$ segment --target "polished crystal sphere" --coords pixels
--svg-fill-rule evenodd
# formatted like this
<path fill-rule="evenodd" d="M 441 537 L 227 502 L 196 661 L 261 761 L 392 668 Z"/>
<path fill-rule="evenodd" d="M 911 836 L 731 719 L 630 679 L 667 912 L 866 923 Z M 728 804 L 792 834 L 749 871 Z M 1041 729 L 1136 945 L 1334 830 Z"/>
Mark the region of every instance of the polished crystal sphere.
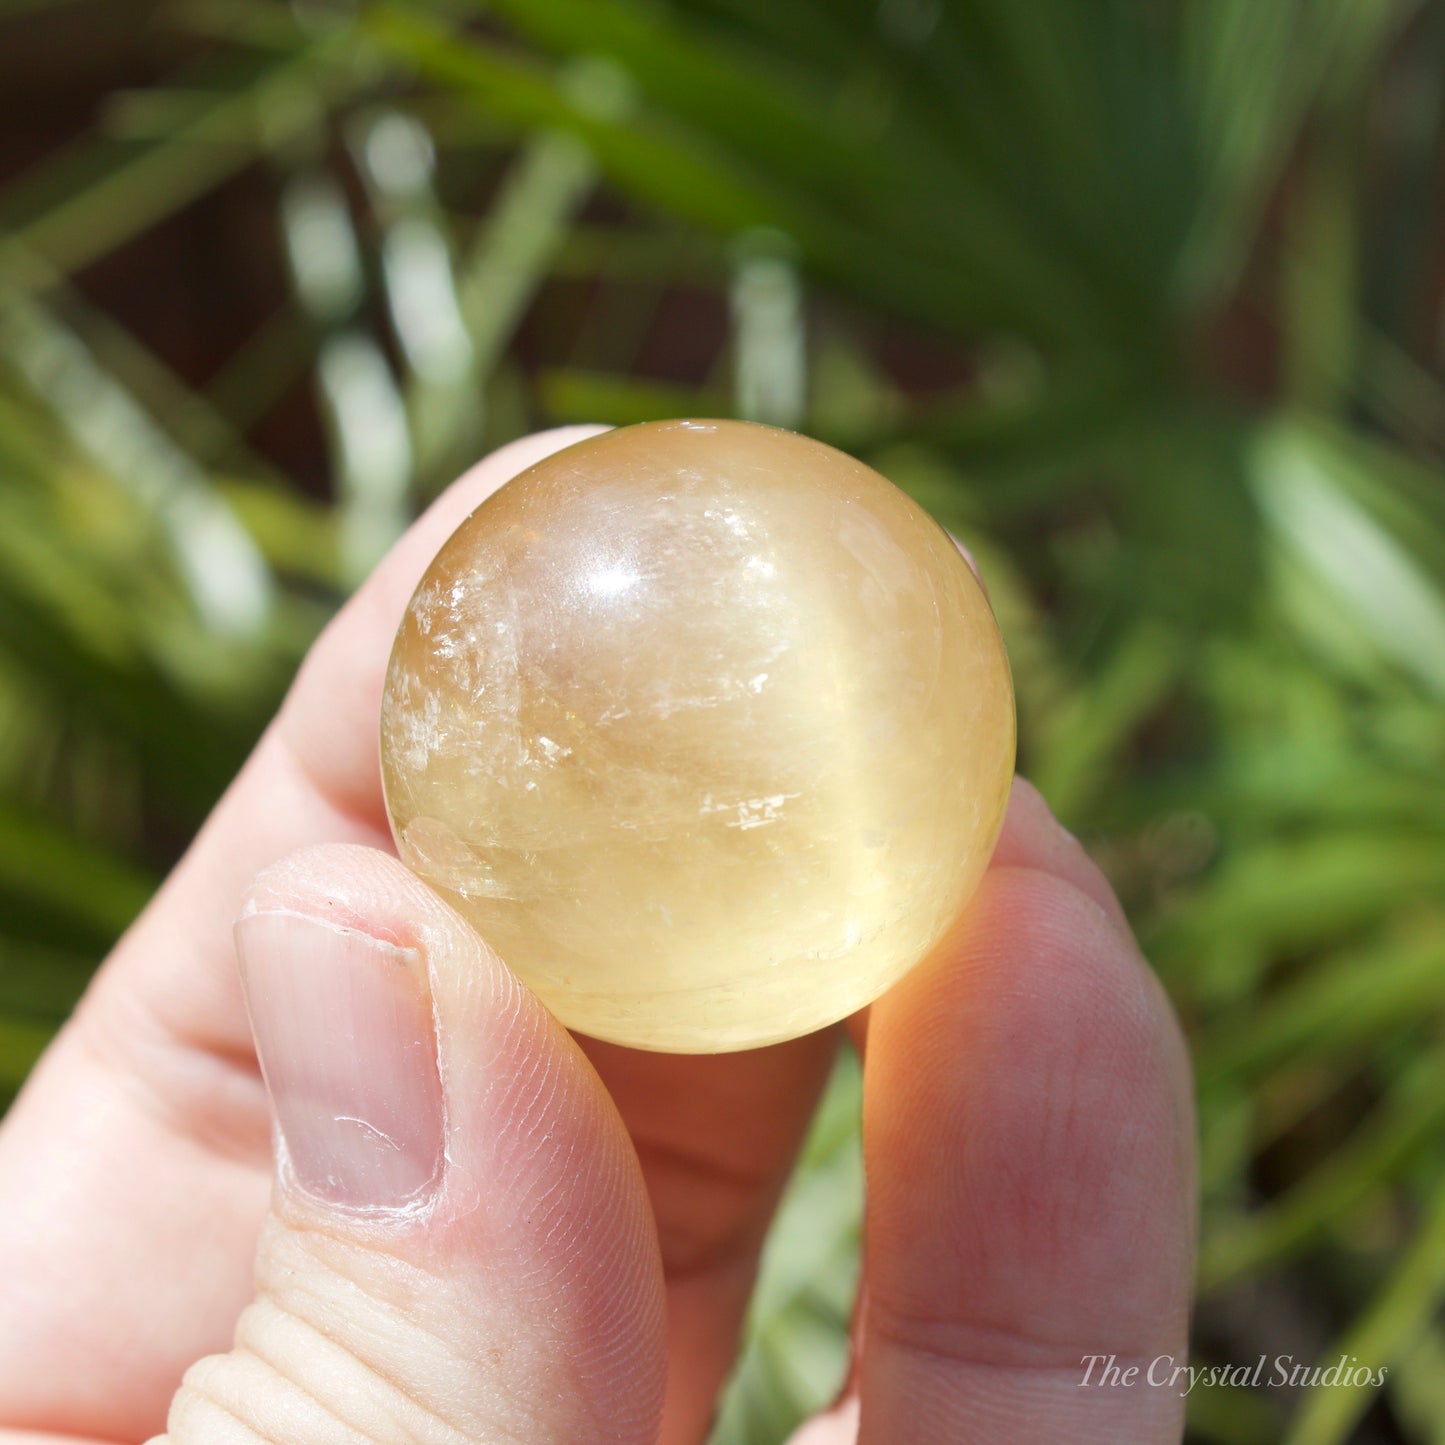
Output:
<path fill-rule="evenodd" d="M 677 1053 L 732 1050 L 788 1039 L 829 1024 L 868 1004 L 930 951 L 961 912 L 988 862 L 1007 802 L 1014 754 L 1013 698 L 1005 652 L 985 595 L 951 539 L 924 511 L 875 471 L 832 448 L 783 430 L 730 421 L 675 421 L 617 429 L 562 450 L 518 476 L 475 510 L 444 545 L 411 599 L 393 649 L 381 714 L 386 803 L 401 858 L 459 911 L 565 1024 L 587 1035 Z"/>

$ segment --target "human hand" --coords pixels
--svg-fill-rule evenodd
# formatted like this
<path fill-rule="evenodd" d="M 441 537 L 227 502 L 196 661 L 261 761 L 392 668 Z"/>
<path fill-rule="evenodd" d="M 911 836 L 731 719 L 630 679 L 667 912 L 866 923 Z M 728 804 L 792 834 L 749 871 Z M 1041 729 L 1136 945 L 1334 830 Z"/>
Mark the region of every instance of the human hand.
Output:
<path fill-rule="evenodd" d="M 168 1424 L 172 1442 L 382 1445 L 403 1441 L 684 1442 L 701 1440 L 734 1350 L 763 1235 L 842 1031 L 743 1054 L 675 1058 L 570 1038 L 470 930 L 389 855 L 374 726 L 390 640 L 415 579 L 460 518 L 512 474 L 587 433 L 575 428 L 515 442 L 475 468 L 410 531 L 314 647 L 282 711 L 172 877 L 114 952 L 0 1128 L 0 1445 L 144 1440 Z M 1182 1355 L 1192 1257 L 1193 1134 L 1187 1066 L 1175 1022 L 1102 876 L 1021 781 L 990 871 L 950 939 L 852 1027 L 865 1054 L 866 1264 L 855 1365 L 844 1405 L 804 1428 L 808 1445 L 964 1441 L 1164 1442 L 1179 1438 L 1181 1402 L 1175 1390 L 1080 1388 L 1083 1355 Z M 272 1085 L 284 1143 L 274 1189 L 269 1112 L 256 1049 Z M 253 1045 L 231 931 L 238 912 L 242 969 L 258 1032 Z"/>

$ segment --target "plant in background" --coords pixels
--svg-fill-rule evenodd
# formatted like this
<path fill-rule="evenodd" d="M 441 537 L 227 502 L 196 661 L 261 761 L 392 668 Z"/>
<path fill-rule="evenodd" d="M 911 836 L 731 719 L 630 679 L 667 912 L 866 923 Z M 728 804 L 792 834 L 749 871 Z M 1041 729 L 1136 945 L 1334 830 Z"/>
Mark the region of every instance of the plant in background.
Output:
<path fill-rule="evenodd" d="M 220 0 L 143 7 L 125 45 L 104 5 L 29 0 L 5 7 L 9 90 L 24 101 L 24 61 L 59 33 L 103 35 L 120 48 L 95 124 L 13 177 L 0 199 L 0 1083 L 13 1090 L 93 968 L 237 766 L 319 624 L 423 501 L 481 449 L 540 422 L 726 413 L 795 426 L 864 456 L 970 539 L 988 579 L 1016 668 L 1023 766 L 1108 867 L 1190 1029 L 1205 1146 L 1199 1360 L 1354 1356 L 1390 1370 L 1381 1387 L 1194 1391 L 1190 1426 L 1201 1442 L 1445 1439 L 1445 1340 L 1434 1321 L 1445 1289 L 1445 526 L 1441 239 L 1445 224 L 1445 14 L 1437 0 L 1224 0 L 1024 6 L 1005 0 L 528 0 L 348 6 Z M 843 1064 L 777 1226 L 717 1441 L 771 1441 L 836 1385 L 854 1271 L 861 1184 L 854 1063 Z M 198 214 L 241 236 L 210 272 L 208 364 L 166 335 L 176 232 Z"/>

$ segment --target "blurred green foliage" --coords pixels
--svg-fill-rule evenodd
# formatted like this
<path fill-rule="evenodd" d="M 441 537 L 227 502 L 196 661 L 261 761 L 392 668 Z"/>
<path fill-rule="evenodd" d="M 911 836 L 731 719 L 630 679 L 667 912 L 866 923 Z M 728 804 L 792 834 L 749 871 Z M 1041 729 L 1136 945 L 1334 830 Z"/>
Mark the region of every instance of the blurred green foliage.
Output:
<path fill-rule="evenodd" d="M 1445 1441 L 1445 529 L 1445 327 L 1445 10 L 1422 0 L 1051 0 L 524 0 L 374 5 L 184 0 L 138 9 L 178 58 L 169 74 L 100 97 L 97 122 L 0 190 L 0 1089 L 13 1092 L 104 952 L 231 776 L 322 621 L 427 498 L 481 449 L 541 422 L 729 413 L 796 426 L 866 457 L 970 540 L 988 580 L 1016 668 L 1023 766 L 1111 872 L 1196 1047 L 1204 1162 L 1198 1355 L 1206 1361 L 1356 1356 L 1389 1370 L 1384 1390 L 1200 1391 L 1191 1399 L 1193 1439 L 1227 1442 Z M 774 1441 L 837 1385 L 856 1258 L 861 1179 L 852 1063 L 841 1069 L 777 1229 L 717 1441 Z M 277 302 L 205 377 L 184 375 L 94 296 L 86 277 L 241 176 L 262 188 L 281 281 Z M 262 420 L 299 388 L 326 446 L 322 487 L 258 442 Z M 0 11 L 0 36 L 66 11 L 82 35 L 96 7 L 27 0 Z M 684 336 L 687 364 L 648 359 L 658 334 Z"/>

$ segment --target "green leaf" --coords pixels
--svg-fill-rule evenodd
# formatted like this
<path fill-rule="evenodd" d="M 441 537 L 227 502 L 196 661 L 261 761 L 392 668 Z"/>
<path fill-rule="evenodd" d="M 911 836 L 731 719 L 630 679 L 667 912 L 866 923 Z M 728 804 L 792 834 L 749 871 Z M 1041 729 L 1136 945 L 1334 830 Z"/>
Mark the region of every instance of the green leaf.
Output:
<path fill-rule="evenodd" d="M 1206 1293 L 1235 1277 L 1275 1266 L 1300 1251 L 1384 1183 L 1397 1177 L 1405 1164 L 1421 1156 L 1445 1125 L 1445 1054 L 1436 1051 L 1389 1093 L 1380 1107 L 1312 1171 L 1268 1207 L 1207 1235 L 1198 1273 L 1199 1288 Z"/>
<path fill-rule="evenodd" d="M 1361 1313 L 1322 1354 L 1322 1360 L 1332 1365 L 1343 1357 L 1352 1372 L 1357 1364 L 1377 1375 L 1410 1349 L 1445 1298 L 1445 1183 L 1437 1181 L 1424 1202 L 1419 1224 L 1408 1247 L 1392 1263 L 1384 1279 Z M 1322 1385 L 1308 1391 L 1284 1438 L 1284 1445 L 1345 1445 L 1378 1386 L 1348 1384 Z"/>
<path fill-rule="evenodd" d="M 259 154 L 282 146 L 315 123 L 319 107 L 332 102 L 369 78 L 368 69 L 345 35 L 331 34 L 312 41 L 264 69 L 251 84 L 219 93 L 213 103 L 190 123 L 123 162 L 105 164 L 99 175 L 18 228 L 15 238 L 24 250 L 38 255 L 49 270 L 67 276 L 145 230 L 243 168 Z M 0 272 L 13 292 L 21 292 L 45 285 L 45 276 L 27 269 L 22 253 L 12 252 L 0 240 Z"/>
<path fill-rule="evenodd" d="M 153 892 L 156 881 L 126 861 L 71 836 L 41 817 L 29 816 L 0 799 L 0 891 L 29 900 L 60 915 L 67 915 L 107 943 L 127 927 Z"/>
<path fill-rule="evenodd" d="M 436 81 L 463 88 L 504 119 L 531 128 L 566 129 L 580 138 L 613 180 L 652 205 L 729 233 L 766 228 L 789 236 L 815 271 L 832 282 L 860 289 L 922 317 L 975 325 L 999 324 L 1023 315 L 1043 336 L 1085 338 L 1100 328 L 1088 291 L 1055 281 L 1052 268 L 1026 255 L 1027 237 L 996 235 L 989 213 L 970 198 L 957 208 L 946 191 L 930 202 L 929 214 L 909 232 L 908 251 L 881 221 L 891 215 L 888 194 L 873 197 L 865 218 L 831 209 L 826 195 L 789 186 L 776 175 L 764 175 L 731 149 L 722 135 L 688 127 L 675 115 L 650 114 L 633 102 L 631 77 L 612 62 L 593 61 L 570 77 L 555 75 L 496 44 L 443 29 L 395 6 L 382 5 L 366 12 L 366 31 L 381 45 L 408 57 Z M 923 183 L 908 208 L 914 216 L 931 187 Z M 889 166 L 890 191 L 909 168 Z"/>

